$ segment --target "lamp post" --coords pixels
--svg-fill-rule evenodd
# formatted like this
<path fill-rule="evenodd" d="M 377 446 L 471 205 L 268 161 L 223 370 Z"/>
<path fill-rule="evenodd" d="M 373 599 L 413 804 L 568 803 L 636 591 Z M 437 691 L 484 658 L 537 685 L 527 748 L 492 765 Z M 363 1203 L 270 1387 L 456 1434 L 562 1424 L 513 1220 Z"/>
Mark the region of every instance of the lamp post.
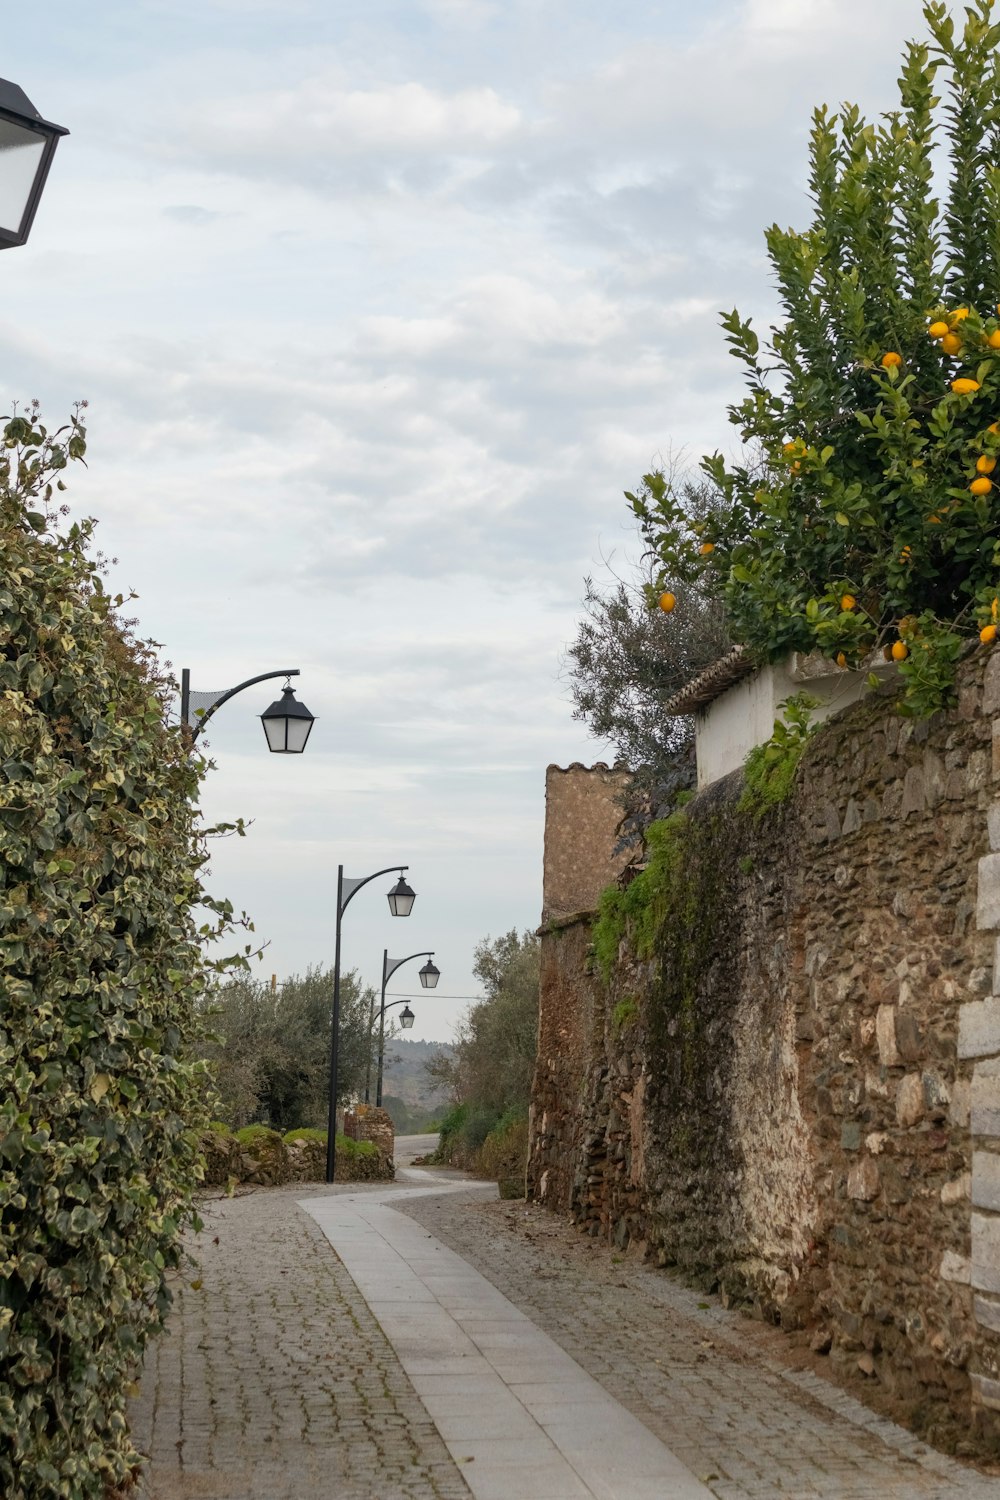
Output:
<path fill-rule="evenodd" d="M 426 957 L 428 961 L 418 972 L 422 988 L 429 989 L 436 987 L 440 976 L 440 971 L 433 962 L 433 951 L 424 950 L 400 959 L 389 959 L 388 950 L 384 950 L 381 991 L 378 1058 L 376 1086 L 376 1107 L 382 1107 L 385 1024 L 385 1011 L 406 1002 L 398 1001 L 386 1006 L 386 991 L 389 978 L 403 965 L 418 957 Z M 407 1005 L 400 1017 L 400 1024 L 406 1029 L 412 1027 L 415 1018 Z M 368 1089 L 366 1081 L 366 1103 L 368 1103 Z"/>
<path fill-rule="evenodd" d="M 7 80 L 0 80 L 0 248 L 21 246 L 27 240 L 60 137 L 69 133 L 68 129 L 43 119 L 19 86 Z"/>
<path fill-rule="evenodd" d="M 283 754 L 298 754 L 304 751 L 315 719 L 304 705 L 296 700 L 288 679 L 300 675 L 300 669 L 283 669 L 254 676 L 221 693 L 193 692 L 190 686 L 190 671 L 184 668 L 181 677 L 181 723 L 187 727 L 192 745 L 218 708 L 237 694 L 260 682 L 280 677 L 286 678 L 286 684 L 280 699 L 275 701 L 260 716 L 270 752 Z M 192 726 L 192 706 L 198 721 Z"/>
<path fill-rule="evenodd" d="M 409 917 L 416 896 L 404 878 L 408 865 L 395 865 L 381 869 L 366 877 L 356 879 L 344 876 L 344 866 L 339 865 L 338 877 L 335 937 L 334 982 L 332 1013 L 326 1181 L 333 1184 L 335 1177 L 335 1144 L 338 1091 L 337 1072 L 339 1045 L 341 941 L 342 918 L 347 906 L 361 888 L 382 875 L 398 872 L 400 878 L 387 896 L 391 914 L 397 917 Z"/>

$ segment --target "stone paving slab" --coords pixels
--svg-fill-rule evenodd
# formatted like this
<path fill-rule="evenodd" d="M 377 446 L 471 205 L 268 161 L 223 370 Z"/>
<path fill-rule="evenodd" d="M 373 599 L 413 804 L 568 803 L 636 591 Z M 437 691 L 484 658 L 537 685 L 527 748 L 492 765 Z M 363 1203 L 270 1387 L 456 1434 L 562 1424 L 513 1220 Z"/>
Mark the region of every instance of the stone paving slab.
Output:
<path fill-rule="evenodd" d="M 379 1194 L 305 1200 L 301 1204 L 316 1220 L 336 1250 L 400 1358 L 404 1368 L 478 1500 L 651 1500 L 711 1500 L 710 1492 L 665 1445 L 478 1272 L 394 1207 L 412 1195 L 412 1188 Z M 435 1374 L 428 1363 L 438 1352 L 461 1373 Z"/>
<path fill-rule="evenodd" d="M 201 1209 L 206 1226 L 190 1247 L 199 1264 L 178 1286 L 166 1336 L 149 1352 L 139 1395 L 131 1410 L 134 1441 L 149 1460 L 139 1493 L 151 1500 L 470 1500 L 462 1474 L 354 1283 L 312 1219 L 295 1206 L 300 1185 L 206 1202 Z"/>
<path fill-rule="evenodd" d="M 664 1273 L 632 1263 L 585 1241 L 570 1224 L 533 1205 L 502 1203 L 485 1187 L 477 1192 L 395 1198 L 392 1203 L 478 1271 L 676 1454 L 719 1500 L 979 1500 L 1000 1500 L 1000 1482 L 938 1453 L 818 1375 L 792 1368 L 764 1352 L 766 1330 L 698 1295 Z M 515 1390 L 535 1376 L 515 1361 L 499 1367 Z"/>

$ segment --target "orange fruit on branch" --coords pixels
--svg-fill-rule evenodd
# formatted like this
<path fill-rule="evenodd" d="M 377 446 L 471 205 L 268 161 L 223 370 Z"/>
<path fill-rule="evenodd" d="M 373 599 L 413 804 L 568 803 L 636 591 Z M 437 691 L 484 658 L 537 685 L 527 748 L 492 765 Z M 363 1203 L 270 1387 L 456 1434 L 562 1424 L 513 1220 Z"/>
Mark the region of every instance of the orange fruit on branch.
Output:
<path fill-rule="evenodd" d="M 989 624 L 980 631 L 980 641 L 984 644 L 991 644 L 996 638 L 999 630 L 995 624 Z"/>
<path fill-rule="evenodd" d="M 855 608 L 857 602 L 855 596 L 849 593 L 845 593 L 840 599 L 841 611 L 848 612 Z"/>
<path fill-rule="evenodd" d="M 984 496 L 990 493 L 993 487 L 992 481 L 988 478 L 983 476 L 974 480 L 969 486 L 971 493 L 977 496 Z"/>
<path fill-rule="evenodd" d="M 997 464 L 997 460 L 994 456 L 984 455 L 977 458 L 976 469 L 981 474 L 989 474 L 993 472 Z"/>
<path fill-rule="evenodd" d="M 1000 330 L 995 330 L 990 333 L 987 339 L 987 342 L 990 347 L 994 349 L 1000 349 Z"/>
<path fill-rule="evenodd" d="M 948 323 L 940 320 L 936 320 L 930 324 L 928 331 L 930 336 L 935 339 L 942 339 L 950 332 Z"/>
<path fill-rule="evenodd" d="M 675 595 L 671 592 L 667 591 L 660 594 L 658 602 L 660 610 L 668 614 L 674 610 L 676 603 Z"/>
<path fill-rule="evenodd" d="M 965 377 L 961 377 L 951 382 L 951 388 L 954 393 L 961 395 L 966 395 L 973 394 L 979 391 L 980 387 L 979 382 L 973 379 Z"/>
<path fill-rule="evenodd" d="M 961 351 L 962 345 L 961 339 L 954 333 L 948 332 L 941 340 L 941 346 L 944 352 L 949 355 L 955 356 Z"/>
<path fill-rule="evenodd" d="M 835 659 L 838 666 L 843 669 L 847 667 L 847 658 L 844 652 L 840 651 L 837 655 Z"/>
<path fill-rule="evenodd" d="M 909 653 L 908 648 L 903 641 L 897 640 L 892 646 L 891 651 L 892 659 L 898 662 L 905 660 Z"/>
<path fill-rule="evenodd" d="M 881 365 L 887 370 L 891 368 L 898 368 L 903 364 L 902 357 L 898 352 L 892 351 L 888 351 L 881 357 Z"/>
<path fill-rule="evenodd" d="M 715 544 L 710 541 L 705 541 L 699 549 L 701 556 L 709 556 L 715 549 Z"/>

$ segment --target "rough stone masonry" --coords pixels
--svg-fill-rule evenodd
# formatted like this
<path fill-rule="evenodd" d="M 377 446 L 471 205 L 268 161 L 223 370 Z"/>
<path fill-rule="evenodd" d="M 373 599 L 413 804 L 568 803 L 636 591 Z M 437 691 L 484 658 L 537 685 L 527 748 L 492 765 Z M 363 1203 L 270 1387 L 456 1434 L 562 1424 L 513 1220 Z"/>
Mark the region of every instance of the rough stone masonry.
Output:
<path fill-rule="evenodd" d="M 689 806 L 669 923 L 645 963 L 624 943 L 608 983 L 594 970 L 589 941 L 599 890 L 621 872 L 613 850 L 615 772 L 551 768 L 548 772 L 540 1039 L 532 1115 L 528 1188 L 534 1196 L 623 1247 L 630 1244 L 788 1327 L 814 1327 L 835 1361 L 884 1384 L 920 1430 L 944 1445 L 1000 1442 L 1000 963 L 994 950 L 1000 938 L 1000 655 L 975 651 L 960 664 L 958 707 L 924 722 L 905 719 L 878 693 L 828 722 L 808 745 L 792 801 L 757 822 L 737 809 L 741 772 L 710 787 Z"/>

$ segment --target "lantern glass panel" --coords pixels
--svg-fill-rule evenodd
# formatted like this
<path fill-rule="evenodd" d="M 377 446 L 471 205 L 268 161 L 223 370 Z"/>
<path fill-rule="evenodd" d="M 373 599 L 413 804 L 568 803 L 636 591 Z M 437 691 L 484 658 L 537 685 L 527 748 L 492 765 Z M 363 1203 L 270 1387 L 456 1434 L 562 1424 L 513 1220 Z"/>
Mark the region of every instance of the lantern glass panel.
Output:
<path fill-rule="evenodd" d="M 312 727 L 313 720 L 298 717 L 286 719 L 287 729 L 286 748 L 289 753 L 301 753 L 304 749 Z"/>
<path fill-rule="evenodd" d="M 393 915 L 399 917 L 407 917 L 410 913 L 415 900 L 415 892 L 410 888 L 405 880 L 401 877 L 394 888 L 388 894 L 388 902 Z"/>
<path fill-rule="evenodd" d="M 415 1019 L 415 1015 L 407 1006 L 400 1013 L 399 1021 L 402 1028 L 409 1029 L 413 1026 Z"/>
<path fill-rule="evenodd" d="M 0 226 L 14 236 L 19 233 L 46 147 L 46 138 L 40 133 L 8 120 L 0 118 Z"/>
<path fill-rule="evenodd" d="M 419 976 L 421 984 L 424 988 L 435 988 L 440 977 L 440 972 L 436 965 L 429 961 L 419 971 Z"/>

